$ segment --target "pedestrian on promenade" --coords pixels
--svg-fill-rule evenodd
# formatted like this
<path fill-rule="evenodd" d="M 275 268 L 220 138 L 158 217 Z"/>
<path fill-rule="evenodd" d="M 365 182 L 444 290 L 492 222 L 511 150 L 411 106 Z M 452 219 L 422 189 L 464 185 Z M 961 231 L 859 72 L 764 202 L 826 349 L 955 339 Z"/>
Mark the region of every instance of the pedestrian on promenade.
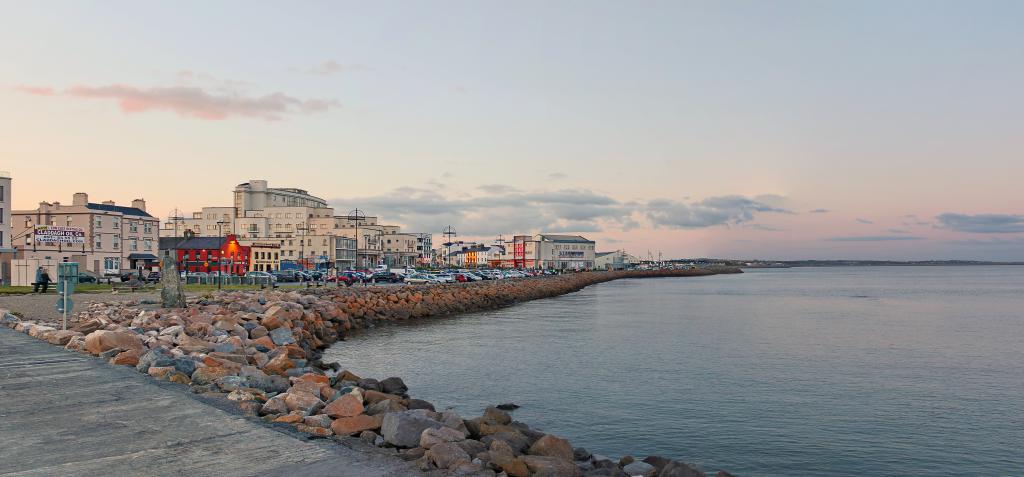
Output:
<path fill-rule="evenodd" d="M 35 281 L 33 284 L 33 293 L 40 293 L 40 287 L 42 287 L 42 293 L 46 293 L 51 279 L 44 267 L 40 266 L 36 272 L 36 276 Z"/>

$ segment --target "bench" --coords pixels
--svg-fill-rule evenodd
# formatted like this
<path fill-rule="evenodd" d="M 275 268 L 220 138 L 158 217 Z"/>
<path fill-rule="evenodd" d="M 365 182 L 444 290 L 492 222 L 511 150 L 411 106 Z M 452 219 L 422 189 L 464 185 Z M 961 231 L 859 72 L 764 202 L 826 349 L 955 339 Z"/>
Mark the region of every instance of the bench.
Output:
<path fill-rule="evenodd" d="M 143 282 L 130 281 L 132 282 L 111 282 L 112 292 L 116 292 L 126 290 L 133 292 L 147 288 L 147 284 Z"/>

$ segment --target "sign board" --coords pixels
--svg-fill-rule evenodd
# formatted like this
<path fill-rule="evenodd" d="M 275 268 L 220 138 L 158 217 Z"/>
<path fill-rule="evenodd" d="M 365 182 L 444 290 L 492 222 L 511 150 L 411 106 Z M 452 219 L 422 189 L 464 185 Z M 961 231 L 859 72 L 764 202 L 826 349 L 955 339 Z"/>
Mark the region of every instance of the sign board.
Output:
<path fill-rule="evenodd" d="M 584 258 L 584 251 L 574 251 L 560 250 L 559 253 L 559 257 L 568 258 Z"/>
<path fill-rule="evenodd" d="M 39 225 L 34 228 L 34 239 L 36 243 L 85 244 L 85 233 L 83 228 L 79 227 L 55 226 Z"/>

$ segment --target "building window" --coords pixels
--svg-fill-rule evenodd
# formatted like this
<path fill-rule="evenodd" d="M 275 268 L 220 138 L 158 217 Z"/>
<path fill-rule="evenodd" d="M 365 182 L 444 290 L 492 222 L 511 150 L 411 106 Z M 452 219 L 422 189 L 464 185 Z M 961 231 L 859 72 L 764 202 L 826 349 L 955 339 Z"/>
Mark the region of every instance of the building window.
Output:
<path fill-rule="evenodd" d="M 4 242 L 3 233 L 4 232 L 0 231 L 0 247 L 2 247 Z M 1 185 L 0 187 L 2 187 Z"/>
<path fill-rule="evenodd" d="M 0 208 L 0 224 L 4 223 L 4 209 L 2 208 Z"/>
<path fill-rule="evenodd" d="M 120 248 L 120 239 L 118 235 L 114 235 L 112 241 L 112 245 L 115 250 Z"/>
<path fill-rule="evenodd" d="M 152 224 L 149 222 L 145 222 L 144 225 L 144 233 L 148 234 L 152 233 Z"/>
<path fill-rule="evenodd" d="M 129 224 L 129 228 L 131 232 L 136 233 L 138 230 L 137 223 L 133 221 L 129 221 L 128 224 Z"/>
<path fill-rule="evenodd" d="M 138 249 L 138 244 L 136 239 L 131 239 L 130 242 L 130 250 L 133 251 L 137 251 Z"/>
<path fill-rule="evenodd" d="M 94 225 L 96 228 L 100 228 L 103 226 L 102 223 L 102 216 L 101 216 L 96 215 L 94 221 Z"/>
<path fill-rule="evenodd" d="M 144 242 L 144 246 L 146 250 L 152 250 L 152 241 L 148 239 L 147 238 Z"/>
<path fill-rule="evenodd" d="M 116 217 L 113 217 L 112 220 L 112 224 L 114 228 L 120 228 L 120 219 Z"/>
<path fill-rule="evenodd" d="M 66 226 L 69 226 L 69 228 L 72 224 L 72 216 L 67 216 L 66 219 Z"/>
<path fill-rule="evenodd" d="M 94 248 L 98 249 L 103 247 L 102 246 L 102 235 L 97 233 L 94 237 Z"/>
<path fill-rule="evenodd" d="M 5 186 L 1 185 L 0 186 L 0 202 L 4 202 L 5 200 Z"/>

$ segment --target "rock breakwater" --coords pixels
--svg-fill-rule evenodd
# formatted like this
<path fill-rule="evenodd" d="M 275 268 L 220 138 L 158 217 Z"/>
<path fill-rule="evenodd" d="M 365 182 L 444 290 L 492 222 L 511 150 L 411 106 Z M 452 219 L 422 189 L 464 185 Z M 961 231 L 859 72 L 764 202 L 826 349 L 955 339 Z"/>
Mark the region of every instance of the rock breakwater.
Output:
<path fill-rule="evenodd" d="M 359 440 L 394 452 L 426 473 L 462 475 L 555 476 L 621 476 L 626 475 L 701 476 L 705 474 L 687 464 L 652 455 L 640 461 L 628 456 L 616 461 L 572 446 L 568 441 L 513 420 L 506 411 L 489 407 L 482 416 L 466 419 L 451 410 L 439 411 L 429 402 L 413 398 L 400 378 L 375 379 L 360 377 L 332 363 L 321 363 L 320 352 L 352 330 L 371 327 L 381 322 L 409 320 L 491 309 L 520 302 L 573 292 L 591 284 L 623 278 L 650 278 L 739 272 L 733 269 L 627 272 L 595 272 L 545 277 L 446 285 L 319 289 L 298 291 L 271 290 L 255 292 L 229 291 L 191 300 L 187 309 L 153 309 L 122 303 L 96 303 L 77 316 L 70 330 L 64 331 L 2 313 L 0 323 L 56 345 L 107 359 L 113 364 L 131 366 L 156 378 L 185 385 L 193 392 L 231 401 L 243 414 L 288 426 L 314 437 Z"/>

